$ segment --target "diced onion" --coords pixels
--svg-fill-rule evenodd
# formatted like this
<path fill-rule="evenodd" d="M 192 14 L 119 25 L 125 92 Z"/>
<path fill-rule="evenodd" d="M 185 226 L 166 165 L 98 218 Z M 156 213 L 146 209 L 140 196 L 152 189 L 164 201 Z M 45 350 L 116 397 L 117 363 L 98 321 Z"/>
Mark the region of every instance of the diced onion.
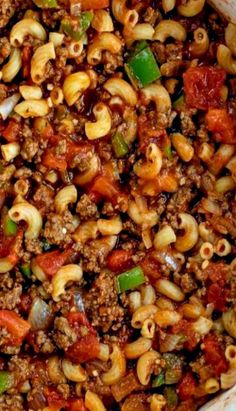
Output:
<path fill-rule="evenodd" d="M 3 120 L 6 120 L 7 118 L 13 110 L 16 105 L 20 99 L 21 97 L 19 93 L 15 93 L 17 94 L 14 94 L 10 97 L 6 98 L 0 105 L 0 114 Z"/>
<path fill-rule="evenodd" d="M 32 331 L 33 330 L 42 330 L 46 329 L 49 325 L 51 321 L 52 315 L 51 309 L 50 308 L 46 302 L 39 298 L 35 298 L 32 305 L 29 315 L 28 321 L 30 322 Z"/>

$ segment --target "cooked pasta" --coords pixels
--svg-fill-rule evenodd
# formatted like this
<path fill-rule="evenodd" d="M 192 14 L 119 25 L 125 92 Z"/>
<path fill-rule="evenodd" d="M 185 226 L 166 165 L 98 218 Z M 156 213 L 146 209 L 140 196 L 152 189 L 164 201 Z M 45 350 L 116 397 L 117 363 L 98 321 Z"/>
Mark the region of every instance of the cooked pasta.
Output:
<path fill-rule="evenodd" d="M 0 411 L 197 411 L 214 396 L 236 384 L 236 195 L 236 5 L 221 0 L 5 0 L 0 2 L 0 327 Z"/>

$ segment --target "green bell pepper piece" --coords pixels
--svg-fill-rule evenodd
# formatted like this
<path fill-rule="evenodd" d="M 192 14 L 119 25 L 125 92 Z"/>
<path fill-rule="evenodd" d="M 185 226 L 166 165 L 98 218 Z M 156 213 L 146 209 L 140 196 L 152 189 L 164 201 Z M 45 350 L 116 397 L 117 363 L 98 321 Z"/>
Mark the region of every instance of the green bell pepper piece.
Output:
<path fill-rule="evenodd" d="M 165 377 L 163 372 L 162 372 L 156 377 L 155 378 L 152 383 L 152 387 L 155 388 L 159 387 L 165 383 Z"/>
<path fill-rule="evenodd" d="M 128 76 L 130 80 L 135 88 L 141 88 L 148 85 L 157 80 L 161 77 L 160 71 L 154 56 L 150 48 L 146 47 L 141 49 L 141 51 L 131 57 L 125 65 L 125 69 Z"/>
<path fill-rule="evenodd" d="M 173 387 L 165 387 L 164 390 L 164 395 L 167 401 L 167 405 L 170 407 L 176 407 L 178 403 L 178 397 L 175 391 L 175 388 Z"/>
<path fill-rule="evenodd" d="M 31 271 L 30 264 L 26 263 L 22 265 L 19 268 L 22 274 L 27 277 L 30 278 L 31 276 Z"/>
<path fill-rule="evenodd" d="M 139 286 L 145 282 L 145 279 L 143 271 L 141 267 L 139 266 L 138 266 L 134 268 L 121 274 L 116 277 L 116 283 L 117 293 L 121 293 L 125 291 L 130 290 Z"/>
<path fill-rule="evenodd" d="M 58 5 L 57 0 L 33 0 L 33 1 L 37 7 L 42 8 L 54 8 L 58 7 Z"/>
<path fill-rule="evenodd" d="M 13 381 L 12 374 L 10 372 L 6 371 L 0 371 L 0 395 L 4 393 L 6 391 L 11 388 Z"/>
<path fill-rule="evenodd" d="M 84 11 L 86 12 L 82 12 L 80 16 L 75 20 L 71 20 L 69 17 L 65 17 L 61 22 L 61 29 L 66 35 L 70 37 L 76 41 L 79 41 L 85 32 L 86 32 L 90 25 L 93 18 L 93 13 L 89 11 Z"/>
<path fill-rule="evenodd" d="M 129 152 L 129 148 L 123 137 L 121 133 L 117 132 L 112 138 L 112 147 L 116 157 L 119 158 L 123 157 Z"/>
<path fill-rule="evenodd" d="M 17 224 L 8 217 L 10 216 L 6 216 L 4 219 L 3 224 L 3 229 L 5 236 L 12 236 L 16 235 L 17 231 Z"/>

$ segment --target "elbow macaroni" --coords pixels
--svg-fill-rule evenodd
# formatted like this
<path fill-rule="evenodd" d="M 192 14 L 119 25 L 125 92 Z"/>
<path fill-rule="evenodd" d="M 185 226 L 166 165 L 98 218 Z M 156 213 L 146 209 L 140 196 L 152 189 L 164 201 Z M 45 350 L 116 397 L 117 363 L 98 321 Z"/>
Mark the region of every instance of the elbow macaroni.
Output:
<path fill-rule="evenodd" d="M 54 46 L 55 45 L 51 42 L 48 43 L 43 45 L 37 48 L 31 60 L 31 77 L 33 82 L 37 84 L 41 84 L 45 79 L 45 75 L 47 64 L 50 60 L 55 59 L 56 57 Z"/>
<path fill-rule="evenodd" d="M 71 281 L 76 282 L 74 281 L 79 282 L 82 278 L 83 274 L 82 270 L 80 266 L 76 264 L 68 264 L 68 265 L 61 267 L 53 277 L 52 280 L 52 296 L 53 300 L 57 302 L 58 301 L 60 300 L 61 295 L 65 293 L 65 287 L 67 283 Z"/>
<path fill-rule="evenodd" d="M 68 75 L 66 78 L 63 85 L 63 91 L 65 99 L 68 105 L 71 106 L 76 102 L 84 91 L 89 88 L 90 84 L 90 78 L 88 74 L 85 72 L 81 71 Z"/>
<path fill-rule="evenodd" d="M 42 219 L 41 215 L 35 206 L 25 201 L 23 201 L 16 204 L 10 209 L 8 213 L 10 218 L 15 222 L 17 223 L 23 220 L 24 221 L 26 222 L 28 226 L 25 232 L 25 238 L 31 240 L 29 239 L 34 239 L 38 238 L 39 235 L 42 227 Z"/>
<path fill-rule="evenodd" d="M 111 129 L 112 122 L 111 117 L 111 115 L 108 108 L 104 103 L 100 102 L 95 105 L 93 109 L 93 112 L 95 116 L 96 120 L 96 122 L 86 122 L 85 125 L 85 133 L 89 140 L 95 140 L 99 138 L 103 137 L 107 135 Z"/>

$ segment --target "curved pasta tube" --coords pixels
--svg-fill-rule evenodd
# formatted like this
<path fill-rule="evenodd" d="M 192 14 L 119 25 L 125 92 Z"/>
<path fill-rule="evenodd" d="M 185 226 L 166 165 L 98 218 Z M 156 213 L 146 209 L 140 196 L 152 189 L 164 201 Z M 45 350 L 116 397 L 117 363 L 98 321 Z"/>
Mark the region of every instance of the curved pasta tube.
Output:
<path fill-rule="evenodd" d="M 186 4 L 179 5 L 177 8 L 178 11 L 180 15 L 187 17 L 192 17 L 200 13 L 202 10 L 204 6 L 206 0 L 188 0 Z"/>
<path fill-rule="evenodd" d="M 226 45 L 235 56 L 236 56 L 236 44 L 235 40 L 236 36 L 236 24 L 229 23 L 225 30 L 225 41 Z"/>
<path fill-rule="evenodd" d="M 103 403 L 97 394 L 89 390 L 87 390 L 85 396 L 85 404 L 86 408 L 90 411 L 106 411 L 106 409 Z"/>
<path fill-rule="evenodd" d="M 66 379 L 65 376 L 62 371 L 61 364 L 61 360 L 57 355 L 53 355 L 55 356 L 50 357 L 47 362 L 47 370 L 50 380 L 55 384 L 66 383 Z"/>
<path fill-rule="evenodd" d="M 110 385 L 114 384 L 120 380 L 125 374 L 126 370 L 126 360 L 124 355 L 120 348 L 119 349 L 118 345 L 113 345 L 113 350 L 111 354 L 110 355 L 111 364 L 112 364 L 110 369 L 106 372 L 101 375 L 102 382 L 106 385 Z"/>
<path fill-rule="evenodd" d="M 54 201 L 55 209 L 58 214 L 65 212 L 69 204 L 74 203 L 77 201 L 77 191 L 75 186 L 74 185 L 70 185 L 63 188 L 59 191 L 55 197 Z"/>
<path fill-rule="evenodd" d="M 223 325 L 225 329 L 230 336 L 234 338 L 236 338 L 236 314 L 233 309 L 229 309 L 229 310 L 223 313 L 222 318 Z"/>
<path fill-rule="evenodd" d="M 43 99 L 39 99 L 41 100 L 27 100 L 20 103 L 15 106 L 14 111 L 22 117 L 24 118 L 37 117 L 43 117 L 47 115 L 49 111 L 49 107 L 47 101 Z"/>
<path fill-rule="evenodd" d="M 110 15 L 106 10 L 101 9 L 99 10 L 95 10 L 94 12 L 94 16 L 91 25 L 96 31 L 101 32 L 112 32 L 114 29 L 114 27 L 112 19 Z"/>
<path fill-rule="evenodd" d="M 138 378 L 141 384 L 145 386 L 149 383 L 152 372 L 157 360 L 160 358 L 160 354 L 158 352 L 154 351 L 149 351 L 145 353 L 140 357 L 139 358 L 137 362 L 137 370 L 136 368 Z"/>
<path fill-rule="evenodd" d="M 192 56 L 193 55 L 195 57 L 201 56 L 206 53 L 209 47 L 209 39 L 207 31 L 203 28 L 199 27 L 199 28 L 195 30 L 193 36 L 194 36 L 194 40 L 190 45 L 189 50 Z"/>
<path fill-rule="evenodd" d="M 64 96 L 66 101 L 69 106 L 73 105 L 79 98 L 84 91 L 90 86 L 90 79 L 89 75 L 85 72 L 81 71 L 82 72 L 77 72 L 69 75 L 66 78 L 63 85 L 63 90 Z"/>
<path fill-rule="evenodd" d="M 98 219 L 97 222 L 97 227 L 101 234 L 104 235 L 118 235 L 122 230 L 122 222 L 119 216 L 117 216 L 108 220 L 104 219 Z"/>
<path fill-rule="evenodd" d="M 198 225 L 194 217 L 189 214 L 185 213 L 180 213 L 178 217 L 179 217 L 180 221 L 179 228 L 184 230 L 185 231 L 184 235 L 178 236 L 177 234 L 177 238 L 175 243 L 175 247 L 178 251 L 183 252 L 187 251 L 194 247 L 195 244 L 197 243 L 199 234 L 198 233 Z"/>
<path fill-rule="evenodd" d="M 142 306 L 137 309 L 133 314 L 131 322 L 132 327 L 136 329 L 140 329 L 146 319 L 152 319 L 157 311 L 158 311 L 158 307 L 157 306 L 152 304 L 147 304 L 149 305 Z"/>
<path fill-rule="evenodd" d="M 26 36 L 31 36 L 39 40 L 44 41 L 46 40 L 46 32 L 42 25 L 41 25 L 37 20 L 29 18 L 30 19 L 25 18 L 27 19 L 23 19 L 14 25 L 11 31 L 10 36 L 10 42 L 12 46 L 16 47 L 20 47 L 23 43 Z"/>
<path fill-rule="evenodd" d="M 163 309 L 156 312 L 154 318 L 155 323 L 161 328 L 164 328 L 175 325 L 176 324 L 181 320 L 181 315 L 177 312 L 173 310 L 165 309 Z"/>
<path fill-rule="evenodd" d="M 62 369 L 64 374 L 68 380 L 75 382 L 82 382 L 86 381 L 87 377 L 87 375 L 85 371 L 80 364 L 73 364 L 70 360 L 66 359 L 63 359 L 62 362 Z"/>
<path fill-rule="evenodd" d="M 45 79 L 46 66 L 49 60 L 57 58 L 56 57 L 54 46 L 55 45 L 51 42 L 48 43 L 43 45 L 37 48 L 31 59 L 31 77 L 34 83 L 39 84 L 41 84 Z"/>
<path fill-rule="evenodd" d="M 126 358 L 131 359 L 135 359 L 139 357 L 150 349 L 152 345 L 152 341 L 150 339 L 142 337 L 139 337 L 136 341 L 126 344 L 124 351 Z"/>
<path fill-rule="evenodd" d="M 159 394 L 154 394 L 151 396 L 150 407 L 150 411 L 162 411 L 165 406 L 167 402 L 164 396 Z"/>
<path fill-rule="evenodd" d="M 159 173 L 161 169 L 162 165 L 162 153 L 158 146 L 154 143 L 150 143 L 147 148 L 146 151 L 146 162 L 138 161 L 134 166 L 134 171 L 137 176 L 145 180 L 151 180 L 155 178 Z"/>
<path fill-rule="evenodd" d="M 217 49 L 217 60 L 220 66 L 225 69 L 227 73 L 234 75 L 236 75 L 236 59 L 233 58 L 231 50 L 229 48 L 222 44 L 220 44 Z"/>
<path fill-rule="evenodd" d="M 85 125 L 85 133 L 89 140 L 92 140 L 97 139 L 103 137 L 108 134 L 111 129 L 111 123 L 112 125 L 111 116 L 108 108 L 104 103 L 100 102 L 95 105 L 93 109 L 93 112 L 95 116 L 96 120 L 96 122 L 86 122 Z"/>
<path fill-rule="evenodd" d="M 68 265 L 61 267 L 53 277 L 52 282 L 53 291 L 52 292 L 52 297 L 54 301 L 58 301 L 60 300 L 60 296 L 65 293 L 65 288 L 66 284 L 70 281 L 79 282 L 82 278 L 83 274 L 82 270 L 80 266 L 75 264 L 68 264 Z"/>
<path fill-rule="evenodd" d="M 136 111 L 130 107 L 126 107 L 126 108 L 123 114 L 123 118 L 125 122 L 127 125 L 126 129 L 124 132 L 124 138 L 127 144 L 133 143 L 136 138 L 137 134 L 137 127 L 138 129 L 137 123 L 137 119 L 138 119 Z"/>
<path fill-rule="evenodd" d="M 97 154 L 94 153 L 90 159 L 88 169 L 78 174 L 75 178 L 76 184 L 80 185 L 81 186 L 85 185 L 91 181 L 92 181 L 94 177 L 98 174 L 100 167 L 100 160 Z"/>
<path fill-rule="evenodd" d="M 141 210 L 138 206 L 135 201 L 129 201 L 128 213 L 130 217 L 136 224 L 141 225 L 144 229 L 146 228 L 150 228 L 157 224 L 158 220 L 158 215 L 156 211 L 152 210 Z"/>
<path fill-rule="evenodd" d="M 229 362 L 230 368 L 236 368 L 236 346 L 234 345 L 228 345 L 225 351 L 225 357 L 228 362 Z"/>
<path fill-rule="evenodd" d="M 35 86 L 23 85 L 19 87 L 19 89 L 20 93 L 25 100 L 28 100 L 32 99 L 34 100 L 41 99 L 43 95 L 41 88 L 39 86 Z"/>
<path fill-rule="evenodd" d="M 137 103 L 137 94 L 136 92 L 130 84 L 126 81 L 122 79 L 114 77 L 115 78 L 111 78 L 108 80 L 106 82 L 103 86 L 112 96 L 118 96 L 120 97 L 131 106 L 135 106 Z"/>
<path fill-rule="evenodd" d="M 230 368 L 226 373 L 222 373 L 220 377 L 221 387 L 221 388 L 225 390 L 226 389 L 233 387 L 236 383 L 236 368 Z"/>
<path fill-rule="evenodd" d="M 7 144 L 1 145 L 1 152 L 4 159 L 4 160 L 8 162 L 12 160 L 19 155 L 20 151 L 20 144 L 16 142 L 12 142 Z"/>
<path fill-rule="evenodd" d="M 25 201 L 13 205 L 13 207 L 8 211 L 9 216 L 13 221 L 17 223 L 23 220 L 24 221 L 26 222 L 28 226 L 25 232 L 25 238 L 29 239 L 33 239 L 38 238 L 39 235 L 42 227 L 42 219 L 41 215 L 36 207 L 29 203 Z"/>
<path fill-rule="evenodd" d="M 84 244 L 89 240 L 94 239 L 97 237 L 98 233 L 97 221 L 88 221 L 79 225 L 75 232 L 73 234 L 73 239 L 77 242 Z"/>
<path fill-rule="evenodd" d="M 166 279 L 160 279 L 155 283 L 155 287 L 156 289 L 159 293 L 164 295 L 174 301 L 179 302 L 183 301 L 185 299 L 185 295 L 179 286 L 178 286 L 174 283 Z"/>
<path fill-rule="evenodd" d="M 142 89 L 142 91 L 141 91 L 145 98 L 146 98 L 147 102 L 154 101 L 158 113 L 159 112 L 165 113 L 168 112 L 171 108 L 171 101 L 170 96 L 168 92 L 165 88 L 165 87 L 159 84 L 152 84 Z"/>
<path fill-rule="evenodd" d="M 38 266 L 35 259 L 32 259 L 31 264 L 31 268 L 32 272 L 39 281 L 44 282 L 47 278 L 46 274 L 44 272 L 39 265 Z"/>
<path fill-rule="evenodd" d="M 176 236 L 174 231 L 171 226 L 167 225 L 163 227 L 155 234 L 153 245 L 154 243 L 154 248 L 158 250 L 161 249 L 165 248 L 172 243 L 174 243 L 176 240 Z"/>
<path fill-rule="evenodd" d="M 143 40 L 153 40 L 154 30 L 151 24 L 145 23 L 139 23 L 141 24 L 137 24 L 133 27 L 127 26 L 124 28 L 123 35 L 128 46 L 131 46 L 134 41 Z"/>
<path fill-rule="evenodd" d="M 93 40 L 92 44 L 89 45 L 87 53 L 87 60 L 90 65 L 95 65 L 99 64 L 102 58 L 102 51 L 107 50 L 114 54 L 116 54 L 120 52 L 122 45 L 121 41 L 118 37 L 111 33 L 105 33 L 105 32 L 100 34 Z"/>
<path fill-rule="evenodd" d="M 112 12 L 114 16 L 117 21 L 124 25 L 134 26 L 138 23 L 139 16 L 136 10 L 134 9 L 127 9 L 126 4 L 127 0 L 112 0 Z"/>
<path fill-rule="evenodd" d="M 20 70 L 22 66 L 22 64 L 21 51 L 17 48 L 13 48 L 10 55 L 9 60 L 2 68 L 1 70 L 2 72 L 2 80 L 5 82 L 10 82 L 13 80 Z"/>
<path fill-rule="evenodd" d="M 176 2 L 176 0 L 162 0 L 162 5 L 163 9 L 165 12 L 166 13 L 174 9 Z"/>
<path fill-rule="evenodd" d="M 186 30 L 185 29 L 183 25 L 176 21 L 172 20 L 161 20 L 161 22 L 156 26 L 154 36 L 153 34 L 153 39 L 156 40 L 161 41 L 159 42 L 164 43 L 167 39 L 167 38 L 171 37 L 179 41 L 185 41 L 187 36 Z"/>

